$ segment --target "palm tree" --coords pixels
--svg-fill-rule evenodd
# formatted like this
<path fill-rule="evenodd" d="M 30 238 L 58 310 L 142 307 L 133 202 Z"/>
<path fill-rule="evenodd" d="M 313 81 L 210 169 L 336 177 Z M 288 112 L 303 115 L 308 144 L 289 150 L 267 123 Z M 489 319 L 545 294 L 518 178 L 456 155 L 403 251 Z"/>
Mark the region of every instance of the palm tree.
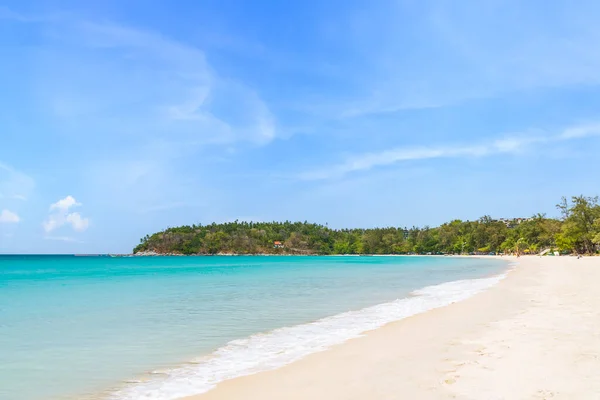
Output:
<path fill-rule="evenodd" d="M 520 237 L 517 241 L 515 245 L 515 249 L 518 257 L 520 256 L 520 253 L 521 249 L 527 246 L 525 239 L 522 237 Z"/>

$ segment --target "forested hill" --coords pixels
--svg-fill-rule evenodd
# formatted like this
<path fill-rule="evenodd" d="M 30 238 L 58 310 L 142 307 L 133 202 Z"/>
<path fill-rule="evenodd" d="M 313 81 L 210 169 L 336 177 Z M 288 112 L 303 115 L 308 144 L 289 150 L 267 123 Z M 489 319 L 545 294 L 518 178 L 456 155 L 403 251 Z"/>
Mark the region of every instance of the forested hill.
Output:
<path fill-rule="evenodd" d="M 149 252 L 179 254 L 410 254 L 450 254 L 504 252 L 535 253 L 548 248 L 565 252 L 596 253 L 600 248 L 600 207 L 597 197 L 576 196 L 569 202 L 565 197 L 557 206 L 563 216 L 559 219 L 547 218 L 541 214 L 525 219 L 496 220 L 486 215 L 476 221 L 455 220 L 434 228 L 426 227 L 409 229 L 397 227 L 366 229 L 331 229 L 326 226 L 305 222 L 235 222 L 219 224 L 183 226 L 169 229 L 142 238 L 134 253 Z"/>

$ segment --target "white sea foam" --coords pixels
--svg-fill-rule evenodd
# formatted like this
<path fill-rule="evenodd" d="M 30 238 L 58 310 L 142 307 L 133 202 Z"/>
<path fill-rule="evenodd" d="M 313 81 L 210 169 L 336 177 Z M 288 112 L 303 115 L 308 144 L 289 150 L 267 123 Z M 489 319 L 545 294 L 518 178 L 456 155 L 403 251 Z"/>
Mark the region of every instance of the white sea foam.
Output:
<path fill-rule="evenodd" d="M 361 336 L 364 332 L 381 327 L 385 324 L 436 308 L 466 299 L 494 285 L 504 278 L 505 274 L 487 278 L 455 281 L 427 287 L 414 291 L 413 296 L 374 306 L 329 317 L 310 323 L 277 329 L 267 333 L 258 334 L 242 339 L 232 341 L 209 355 L 195 360 L 184 366 L 154 375 L 148 380 L 130 385 L 112 394 L 110 398 L 116 400 L 169 400 L 206 392 L 222 381 L 280 367 L 353 338 Z"/>

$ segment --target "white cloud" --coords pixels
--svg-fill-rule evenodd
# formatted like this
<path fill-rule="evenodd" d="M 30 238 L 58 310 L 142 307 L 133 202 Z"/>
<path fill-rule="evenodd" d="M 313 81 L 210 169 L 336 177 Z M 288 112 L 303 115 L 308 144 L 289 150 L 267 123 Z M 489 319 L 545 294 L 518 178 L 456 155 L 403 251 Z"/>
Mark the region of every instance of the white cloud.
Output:
<path fill-rule="evenodd" d="M 4 209 L 0 214 L 0 223 L 16 223 L 20 222 L 20 218 L 17 214 L 6 209 Z"/>
<path fill-rule="evenodd" d="M 45 231 L 47 233 L 51 232 L 67 224 L 71 226 L 73 230 L 80 232 L 85 231 L 89 225 L 89 218 L 83 218 L 79 212 L 69 212 L 71 208 L 81 206 L 81 203 L 77 202 L 75 198 L 70 195 L 50 205 L 50 214 L 46 220 L 42 224 Z"/>
<path fill-rule="evenodd" d="M 67 211 L 72 207 L 77 206 L 81 206 L 81 203 L 79 203 L 71 196 L 69 195 L 63 199 L 60 200 L 50 206 L 50 210 L 56 210 Z"/>
<path fill-rule="evenodd" d="M 59 227 L 63 225 L 64 225 L 63 219 L 60 219 L 56 216 L 51 216 L 53 215 L 49 216 L 47 220 L 43 222 L 43 227 L 46 232 L 50 232 Z"/>
<path fill-rule="evenodd" d="M 74 212 L 67 215 L 66 220 L 69 224 L 70 223 L 75 231 L 84 231 L 88 228 L 89 224 L 89 219 L 87 218 L 82 218 L 80 213 L 76 212 Z"/>
<path fill-rule="evenodd" d="M 487 144 L 477 145 L 401 148 L 397 148 L 381 152 L 361 154 L 351 157 L 345 162 L 329 167 L 301 173 L 298 177 L 302 180 L 318 180 L 338 178 L 355 171 L 369 170 L 376 167 L 390 165 L 403 161 L 445 158 L 478 157 L 510 153 L 515 154 L 530 150 L 532 146 L 583 138 L 593 136 L 600 136 L 600 122 L 599 124 L 579 125 L 567 128 L 559 134 L 552 136 L 548 136 L 524 134 L 498 139 Z"/>

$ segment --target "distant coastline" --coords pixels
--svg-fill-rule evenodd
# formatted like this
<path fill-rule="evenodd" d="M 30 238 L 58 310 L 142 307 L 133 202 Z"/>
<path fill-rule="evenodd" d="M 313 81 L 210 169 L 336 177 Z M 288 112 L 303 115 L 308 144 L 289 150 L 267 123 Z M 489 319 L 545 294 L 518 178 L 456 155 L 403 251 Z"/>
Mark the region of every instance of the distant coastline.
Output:
<path fill-rule="evenodd" d="M 392 227 L 361 229 L 333 229 L 323 225 L 306 222 L 255 222 L 235 221 L 230 223 L 203 225 L 190 225 L 171 228 L 143 237 L 133 250 L 133 254 L 143 256 L 171 255 L 333 255 L 444 255 L 551 254 L 596 254 L 600 252 L 600 205 L 598 197 L 575 196 L 569 201 L 565 198 L 557 205 L 561 218 L 550 218 L 543 214 L 538 214 L 528 218 L 505 218 L 495 219 L 486 215 L 475 221 L 452 220 L 437 227 Z"/>
<path fill-rule="evenodd" d="M 151 252 L 144 252 L 125 254 L 119 254 L 97 255 L 99 256 L 122 257 L 246 257 L 244 256 L 253 257 L 450 257 L 485 257 L 489 254 L 416 254 L 412 253 L 404 254 L 322 254 L 314 253 L 300 254 L 282 253 L 278 254 L 270 253 L 228 253 L 206 254 L 192 254 L 170 253 L 158 253 L 150 251 Z"/>

